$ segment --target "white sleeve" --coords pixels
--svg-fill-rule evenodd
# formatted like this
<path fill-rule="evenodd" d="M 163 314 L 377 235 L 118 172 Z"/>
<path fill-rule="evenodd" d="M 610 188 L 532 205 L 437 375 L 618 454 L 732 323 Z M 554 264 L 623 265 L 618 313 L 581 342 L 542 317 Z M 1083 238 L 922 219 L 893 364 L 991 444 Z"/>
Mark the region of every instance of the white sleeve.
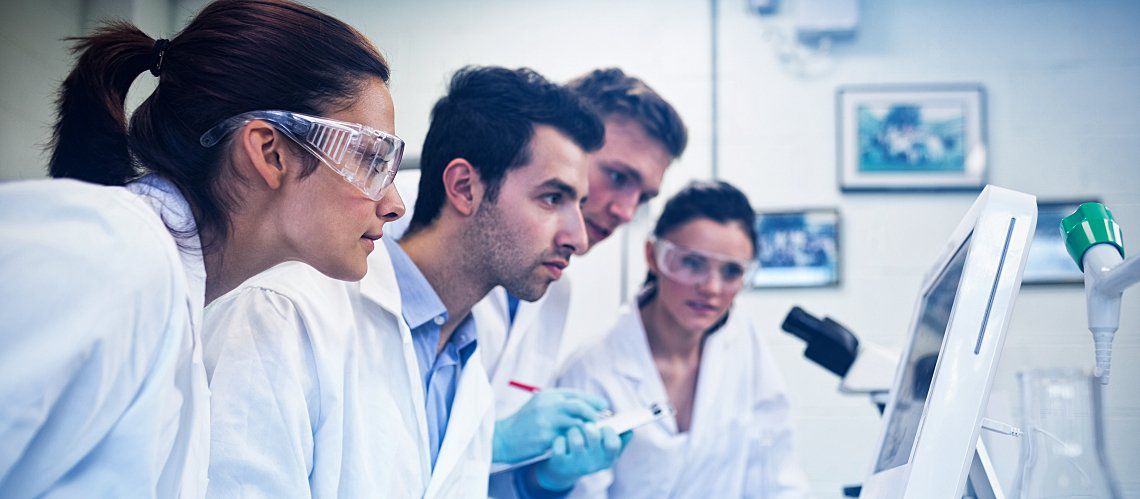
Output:
<path fill-rule="evenodd" d="M 211 449 L 207 495 L 213 497 L 311 497 L 309 476 L 313 468 L 314 431 L 319 421 L 319 391 L 314 360 L 305 325 L 294 303 L 283 295 L 260 288 L 245 288 L 221 299 L 207 309 L 204 328 L 204 360 L 211 388 Z"/>
<path fill-rule="evenodd" d="M 113 195 L 104 199 L 102 208 L 80 197 L 68 198 L 50 190 L 39 191 L 15 184 L 0 192 L 0 314 L 0 454 L 0 496 L 20 489 L 38 496 L 97 449 L 127 444 L 135 447 L 137 459 L 123 458 L 117 469 L 128 469 L 137 484 L 153 488 L 169 451 L 168 431 L 158 428 L 133 428 L 133 435 L 149 435 L 140 441 L 114 431 L 145 385 L 170 381 L 150 379 L 156 370 L 165 367 L 157 361 L 166 338 L 189 322 L 184 294 L 184 275 L 165 230 L 151 227 L 136 212 L 142 206 L 121 205 Z M 149 414 L 156 422 L 178 414 L 182 402 L 176 396 L 160 412 Z M 88 469 L 109 464 L 94 458 L 84 464 Z M 42 196 L 28 201 L 27 196 L 38 193 Z M 107 491 L 89 490 L 94 496 Z"/>

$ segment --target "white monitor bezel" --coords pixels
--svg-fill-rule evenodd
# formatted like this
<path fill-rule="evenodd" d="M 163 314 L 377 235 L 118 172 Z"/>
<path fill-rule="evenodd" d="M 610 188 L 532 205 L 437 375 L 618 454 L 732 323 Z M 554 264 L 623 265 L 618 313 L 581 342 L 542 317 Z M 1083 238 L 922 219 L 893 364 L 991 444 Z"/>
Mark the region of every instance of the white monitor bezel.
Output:
<path fill-rule="evenodd" d="M 953 497 L 962 491 L 980 429 L 980 423 L 1017 295 L 1036 223 L 1036 200 L 1034 196 L 988 185 L 962 220 L 926 277 L 914 307 L 905 351 L 900 358 L 868 478 L 859 497 Z M 903 364 L 909 359 L 924 299 L 959 248 L 968 241 L 966 259 L 927 398 L 907 463 L 879 472 L 875 471 L 895 408 L 896 398 L 904 373 Z"/>

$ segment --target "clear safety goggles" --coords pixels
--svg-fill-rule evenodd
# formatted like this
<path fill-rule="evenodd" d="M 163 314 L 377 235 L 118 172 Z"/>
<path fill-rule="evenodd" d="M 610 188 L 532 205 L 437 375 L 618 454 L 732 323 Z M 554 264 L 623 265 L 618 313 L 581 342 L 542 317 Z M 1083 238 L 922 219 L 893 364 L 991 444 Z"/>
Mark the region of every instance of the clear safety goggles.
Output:
<path fill-rule="evenodd" d="M 359 124 L 311 116 L 287 111 L 264 110 L 244 113 L 222 121 L 203 134 L 200 139 L 201 145 L 208 148 L 220 142 L 225 135 L 255 119 L 266 121 L 339 174 L 373 200 L 380 200 L 384 189 L 393 182 L 401 161 L 405 142 L 396 136 Z"/>
<path fill-rule="evenodd" d="M 726 291 L 735 291 L 740 289 L 755 267 L 753 260 L 745 260 L 684 247 L 667 240 L 653 238 L 655 260 L 660 271 L 670 279 L 686 285 L 699 285 L 708 281 L 715 271 L 718 275 Z"/>

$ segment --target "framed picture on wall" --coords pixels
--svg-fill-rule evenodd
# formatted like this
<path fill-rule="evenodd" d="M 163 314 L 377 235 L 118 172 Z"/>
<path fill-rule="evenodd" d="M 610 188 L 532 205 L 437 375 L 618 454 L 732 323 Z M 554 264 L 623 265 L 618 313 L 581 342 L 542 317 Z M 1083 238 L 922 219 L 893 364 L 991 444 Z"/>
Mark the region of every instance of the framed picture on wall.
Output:
<path fill-rule="evenodd" d="M 844 86 L 837 90 L 837 150 L 840 187 L 843 191 L 924 190 L 979 190 L 985 185 L 987 169 L 985 138 L 985 96 L 983 87 L 975 84 L 912 86 Z"/>
<path fill-rule="evenodd" d="M 1062 218 L 1071 214 L 1084 202 L 1099 202 L 1099 199 L 1090 199 L 1038 201 L 1038 215 L 1035 234 L 1028 256 L 1023 275 L 1023 284 L 1083 284 L 1083 274 L 1066 250 L 1060 229 L 1060 223 Z"/>
<path fill-rule="evenodd" d="M 837 210 L 828 208 L 793 211 L 758 212 L 756 217 L 757 249 L 757 265 L 750 277 L 749 284 L 752 289 L 770 288 L 838 286 L 840 279 L 840 215 Z"/>

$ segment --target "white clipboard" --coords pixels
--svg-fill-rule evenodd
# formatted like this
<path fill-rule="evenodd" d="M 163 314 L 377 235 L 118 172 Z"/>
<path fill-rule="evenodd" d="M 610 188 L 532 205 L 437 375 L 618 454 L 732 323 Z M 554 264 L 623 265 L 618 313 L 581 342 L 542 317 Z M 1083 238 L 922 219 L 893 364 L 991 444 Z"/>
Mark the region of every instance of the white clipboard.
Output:
<path fill-rule="evenodd" d="M 601 419 L 594 423 L 599 427 L 610 427 L 619 435 L 637 428 L 674 415 L 675 411 L 670 405 L 654 403 L 648 407 L 627 411 Z M 549 450 L 532 458 L 514 463 L 493 463 L 490 472 L 492 474 L 507 472 L 548 459 L 553 456 L 553 451 Z"/>

